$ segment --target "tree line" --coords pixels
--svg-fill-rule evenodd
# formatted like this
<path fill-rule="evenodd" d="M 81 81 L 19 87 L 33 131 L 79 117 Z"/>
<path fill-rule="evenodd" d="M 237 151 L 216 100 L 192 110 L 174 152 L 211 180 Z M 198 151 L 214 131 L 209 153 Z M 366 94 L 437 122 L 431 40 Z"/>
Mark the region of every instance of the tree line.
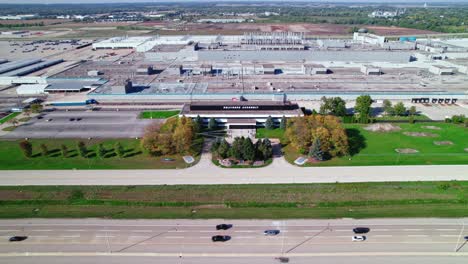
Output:
<path fill-rule="evenodd" d="M 272 158 L 273 151 L 271 141 L 268 139 L 260 139 L 254 144 L 250 138 L 236 137 L 231 145 L 225 139 L 217 140 L 212 144 L 211 151 L 215 157 L 218 157 L 223 159 L 230 158 L 239 160 L 243 160 L 252 161 L 261 160 L 265 161 Z"/>

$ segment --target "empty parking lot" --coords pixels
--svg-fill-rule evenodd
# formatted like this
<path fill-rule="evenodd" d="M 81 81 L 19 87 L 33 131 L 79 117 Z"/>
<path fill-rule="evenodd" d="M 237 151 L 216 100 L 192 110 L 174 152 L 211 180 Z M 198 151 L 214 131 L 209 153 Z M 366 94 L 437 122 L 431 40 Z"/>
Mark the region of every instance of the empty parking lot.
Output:
<path fill-rule="evenodd" d="M 4 138 L 130 138 L 141 137 L 144 132 L 144 128 L 149 124 L 158 121 L 152 120 L 137 119 L 139 112 L 130 112 L 126 111 L 118 112 L 92 112 L 76 111 L 64 112 L 60 111 L 43 114 L 40 118 L 34 117 L 30 121 L 4 136 Z"/>

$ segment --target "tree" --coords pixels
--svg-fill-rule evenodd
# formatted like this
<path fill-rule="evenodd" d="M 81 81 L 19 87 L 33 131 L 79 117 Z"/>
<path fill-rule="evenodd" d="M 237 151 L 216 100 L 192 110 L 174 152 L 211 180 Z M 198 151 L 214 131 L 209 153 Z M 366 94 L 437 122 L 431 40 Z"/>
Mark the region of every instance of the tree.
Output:
<path fill-rule="evenodd" d="M 370 116 L 371 110 L 372 100 L 370 96 L 368 95 L 362 95 L 356 98 L 355 110 L 358 114 L 361 121 L 368 120 Z"/>
<path fill-rule="evenodd" d="M 39 113 L 43 110 L 43 106 L 41 104 L 37 103 L 33 104 L 31 104 L 30 108 L 32 113 Z"/>
<path fill-rule="evenodd" d="M 214 119 L 213 117 L 209 119 L 208 128 L 210 130 L 215 130 L 217 127 L 217 123 L 215 119 L 215 117 Z"/>
<path fill-rule="evenodd" d="M 242 143 L 242 155 L 243 159 L 252 161 L 255 160 L 256 152 L 255 147 L 250 138 L 245 138 L 243 142 Z"/>
<path fill-rule="evenodd" d="M 320 138 L 317 137 L 312 144 L 310 148 L 309 155 L 309 157 L 311 157 L 315 159 L 315 160 L 322 161 L 323 159 L 323 154 Z"/>
<path fill-rule="evenodd" d="M 287 126 L 287 120 L 285 116 L 284 115 L 281 119 L 280 125 L 280 129 L 283 130 L 285 130 Z"/>
<path fill-rule="evenodd" d="M 60 147 L 62 156 L 63 158 L 67 158 L 69 154 L 68 151 L 68 147 L 66 145 L 62 144 Z"/>
<path fill-rule="evenodd" d="M 197 131 L 198 131 L 202 130 L 203 126 L 203 119 L 199 116 L 201 115 L 197 115 L 196 120 L 195 118 L 195 123 L 197 127 Z"/>
<path fill-rule="evenodd" d="M 273 153 L 272 145 L 270 140 L 266 138 L 267 139 L 265 139 L 261 141 L 259 139 L 257 146 L 258 152 L 260 152 L 261 156 L 259 159 L 266 160 L 271 158 Z"/>
<path fill-rule="evenodd" d="M 231 147 L 228 142 L 224 139 L 223 139 L 220 144 L 218 150 L 218 155 L 222 158 L 224 159 L 228 157 L 229 156 L 229 152 L 231 148 Z"/>
<path fill-rule="evenodd" d="M 386 99 L 383 102 L 383 111 L 384 111 L 386 115 L 390 115 L 390 116 L 394 115 L 394 113 L 391 101 Z"/>
<path fill-rule="evenodd" d="M 32 156 L 32 145 L 29 141 L 25 140 L 22 140 L 19 144 L 20 148 L 23 153 L 23 155 L 27 158 L 33 157 Z"/>
<path fill-rule="evenodd" d="M 236 137 L 233 142 L 232 145 L 232 146 L 229 151 L 229 156 L 231 156 L 239 160 L 243 159 L 243 150 L 244 144 L 243 146 L 244 138 L 245 137 Z"/>
<path fill-rule="evenodd" d="M 102 143 L 98 144 L 96 153 L 98 157 L 102 159 L 105 158 L 106 153 L 106 149 L 104 147 Z"/>
<path fill-rule="evenodd" d="M 415 106 L 411 106 L 408 111 L 410 116 L 412 116 L 416 115 L 417 111 Z"/>
<path fill-rule="evenodd" d="M 181 117 L 172 135 L 172 145 L 175 147 L 174 152 L 182 154 L 186 153 L 190 150 L 192 142 L 195 136 L 195 124 L 192 119 L 185 117 Z"/>
<path fill-rule="evenodd" d="M 120 142 L 116 142 L 114 146 L 114 150 L 116 155 L 120 158 L 124 158 L 125 154 L 125 150 L 121 144 Z"/>
<path fill-rule="evenodd" d="M 342 98 L 338 97 L 326 98 L 328 97 L 323 97 L 321 98 L 322 102 L 319 112 L 323 115 L 328 115 L 328 114 L 336 116 L 345 116 L 346 114 L 346 104 L 344 100 Z"/>
<path fill-rule="evenodd" d="M 87 151 L 88 153 L 85 143 L 83 141 L 79 141 L 77 144 L 77 148 L 78 152 L 81 157 L 86 158 L 87 156 Z"/>
<path fill-rule="evenodd" d="M 395 115 L 399 116 L 403 116 L 406 115 L 406 110 L 407 112 L 406 108 L 402 102 L 397 102 L 399 103 L 395 104 L 394 109 Z"/>
<path fill-rule="evenodd" d="M 45 157 L 47 157 L 49 153 L 47 146 L 45 144 L 41 144 L 40 147 L 42 156 Z"/>
<path fill-rule="evenodd" d="M 271 116 L 267 116 L 269 117 L 267 118 L 265 124 L 265 128 L 268 130 L 273 130 L 275 127 L 273 120 Z"/>

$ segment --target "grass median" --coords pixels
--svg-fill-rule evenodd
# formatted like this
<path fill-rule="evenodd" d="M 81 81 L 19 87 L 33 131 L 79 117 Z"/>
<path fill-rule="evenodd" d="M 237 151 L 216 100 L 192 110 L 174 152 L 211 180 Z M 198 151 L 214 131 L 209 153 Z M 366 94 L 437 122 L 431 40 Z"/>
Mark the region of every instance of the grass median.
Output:
<path fill-rule="evenodd" d="M 178 115 L 181 112 L 178 110 L 170 110 L 168 111 L 145 111 L 140 113 L 140 118 L 145 119 L 164 119 Z"/>
<path fill-rule="evenodd" d="M 39 217 L 43 218 L 68 217 L 78 218 L 87 217 L 114 218 L 119 219 L 154 218 L 168 219 L 175 218 L 202 218 L 254 219 L 335 218 L 349 217 L 356 218 L 399 217 L 468 217 L 468 182 L 416 182 L 308 184 L 253 185 L 137 186 L 50 186 L 0 187 L 0 218 L 20 218 Z"/>

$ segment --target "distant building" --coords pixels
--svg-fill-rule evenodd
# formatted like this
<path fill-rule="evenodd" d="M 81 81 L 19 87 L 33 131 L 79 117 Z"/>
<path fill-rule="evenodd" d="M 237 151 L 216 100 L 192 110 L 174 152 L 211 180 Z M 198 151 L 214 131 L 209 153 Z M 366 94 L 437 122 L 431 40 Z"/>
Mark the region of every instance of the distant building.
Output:
<path fill-rule="evenodd" d="M 405 13 L 405 10 L 388 11 L 378 10 L 376 11 L 374 11 L 368 15 L 369 17 L 374 18 L 391 18 L 399 16 Z"/>

